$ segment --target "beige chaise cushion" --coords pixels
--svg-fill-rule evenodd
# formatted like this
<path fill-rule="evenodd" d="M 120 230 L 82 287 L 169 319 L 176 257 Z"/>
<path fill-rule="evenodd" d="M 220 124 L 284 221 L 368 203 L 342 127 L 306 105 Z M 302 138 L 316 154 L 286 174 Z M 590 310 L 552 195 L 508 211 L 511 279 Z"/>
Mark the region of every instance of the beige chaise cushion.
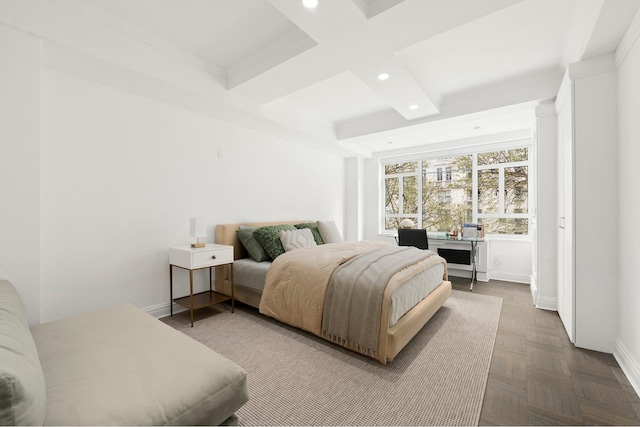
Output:
<path fill-rule="evenodd" d="M 46 399 L 45 380 L 39 359 L 38 352 L 29 328 L 23 304 L 16 290 L 11 283 L 5 280 L 0 280 L 0 425 L 42 425 L 45 418 Z"/>
<path fill-rule="evenodd" d="M 47 408 L 45 425 L 197 425 L 201 424 L 218 425 L 227 419 L 248 400 L 246 373 L 242 368 L 198 342 L 166 325 L 131 304 L 124 304 L 74 317 L 43 324 L 33 328 L 32 332 L 40 354 L 47 385 Z"/>

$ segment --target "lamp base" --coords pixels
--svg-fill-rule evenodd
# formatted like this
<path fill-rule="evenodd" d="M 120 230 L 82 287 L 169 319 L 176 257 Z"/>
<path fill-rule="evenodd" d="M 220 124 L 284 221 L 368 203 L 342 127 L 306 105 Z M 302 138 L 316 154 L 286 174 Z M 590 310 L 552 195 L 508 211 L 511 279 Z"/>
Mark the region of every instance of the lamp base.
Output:
<path fill-rule="evenodd" d="M 191 246 L 191 248 L 203 248 L 207 245 L 204 243 L 192 243 Z"/>

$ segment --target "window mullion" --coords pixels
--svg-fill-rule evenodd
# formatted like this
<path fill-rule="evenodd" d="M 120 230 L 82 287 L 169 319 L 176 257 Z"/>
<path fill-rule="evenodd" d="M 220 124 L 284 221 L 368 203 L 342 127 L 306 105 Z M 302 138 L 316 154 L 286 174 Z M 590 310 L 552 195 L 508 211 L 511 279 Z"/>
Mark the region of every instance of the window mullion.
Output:
<path fill-rule="evenodd" d="M 404 176 L 400 176 L 399 179 L 398 186 L 399 184 L 399 190 L 398 188 L 399 194 L 399 214 L 403 215 L 404 213 L 404 200 L 405 202 L 404 195 Z"/>
<path fill-rule="evenodd" d="M 500 166 L 499 165 L 498 171 L 499 169 L 499 187 L 498 191 L 499 195 L 498 201 L 499 205 L 498 208 L 498 212 L 501 216 L 505 214 L 505 196 L 504 198 L 505 185 L 504 178 L 505 180 L 504 171 L 504 167 Z"/>
<path fill-rule="evenodd" d="M 477 153 L 473 153 L 472 156 L 472 219 L 474 223 L 478 222 L 478 175 Z"/>
<path fill-rule="evenodd" d="M 424 228 L 422 211 L 423 203 L 422 195 L 423 181 L 423 160 L 418 162 L 417 178 L 417 182 L 418 188 L 417 187 L 418 201 L 418 212 L 417 210 L 418 216 L 418 228 Z"/>

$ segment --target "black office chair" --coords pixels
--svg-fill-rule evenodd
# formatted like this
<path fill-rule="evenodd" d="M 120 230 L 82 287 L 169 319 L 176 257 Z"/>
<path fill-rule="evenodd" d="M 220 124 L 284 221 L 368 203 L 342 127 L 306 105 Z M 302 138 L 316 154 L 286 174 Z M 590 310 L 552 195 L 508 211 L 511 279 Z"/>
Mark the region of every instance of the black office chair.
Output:
<path fill-rule="evenodd" d="M 398 229 L 398 246 L 412 246 L 416 247 L 420 249 L 429 249 L 428 242 L 427 231 L 424 229 Z"/>

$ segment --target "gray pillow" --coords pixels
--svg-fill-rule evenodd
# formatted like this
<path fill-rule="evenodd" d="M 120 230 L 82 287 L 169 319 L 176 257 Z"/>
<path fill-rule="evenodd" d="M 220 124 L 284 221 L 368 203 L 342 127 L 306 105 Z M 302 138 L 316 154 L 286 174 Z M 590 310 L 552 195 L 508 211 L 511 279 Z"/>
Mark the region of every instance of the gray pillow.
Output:
<path fill-rule="evenodd" d="M 288 251 L 300 248 L 312 247 L 317 246 L 312 234 L 311 229 L 305 228 L 303 229 L 299 229 L 292 231 L 280 231 L 279 234 L 280 239 L 285 251 Z"/>
<path fill-rule="evenodd" d="M 334 221 L 317 221 L 317 225 L 322 238 L 325 243 L 335 243 L 342 242 L 343 239 Z"/>
<path fill-rule="evenodd" d="M 307 223 L 296 224 L 295 227 L 298 229 L 302 229 L 306 228 L 310 229 L 313 235 L 315 241 L 317 245 L 321 245 L 325 243 L 318 229 L 317 223 L 313 222 L 309 222 Z"/>
<path fill-rule="evenodd" d="M 260 244 L 253 235 L 257 227 L 245 227 L 236 231 L 237 236 L 243 245 L 246 249 L 248 253 L 251 258 L 258 262 L 266 261 L 270 259 L 269 255 L 265 251 Z"/>
<path fill-rule="evenodd" d="M 274 259 L 285 252 L 285 251 L 279 236 L 279 231 L 292 230 L 298 230 L 292 225 L 283 224 L 279 225 L 274 225 L 261 227 L 254 231 L 254 238 L 259 242 L 262 247 L 271 258 Z"/>

